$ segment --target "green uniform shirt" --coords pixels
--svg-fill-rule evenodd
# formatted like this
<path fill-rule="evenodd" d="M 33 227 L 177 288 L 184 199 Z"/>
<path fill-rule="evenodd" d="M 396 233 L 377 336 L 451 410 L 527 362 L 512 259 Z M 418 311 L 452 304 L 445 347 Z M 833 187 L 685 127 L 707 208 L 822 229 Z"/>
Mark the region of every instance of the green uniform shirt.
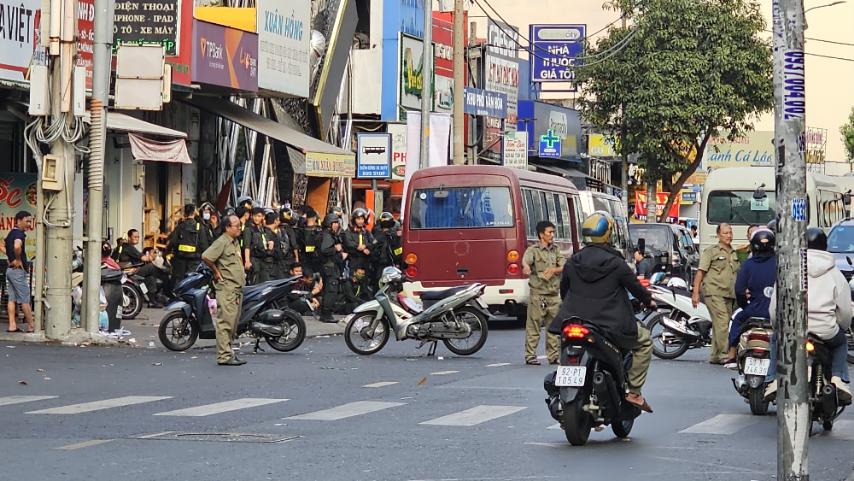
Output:
<path fill-rule="evenodd" d="M 699 264 L 699 270 L 706 272 L 703 279 L 702 287 L 704 294 L 708 296 L 720 296 L 730 298 L 735 298 L 734 286 L 739 265 L 738 256 L 736 251 L 732 249 L 728 249 L 719 244 L 707 248 L 702 252 Z"/>
<path fill-rule="evenodd" d="M 561 253 L 557 245 L 553 244 L 548 247 L 543 247 L 538 243 L 527 248 L 523 257 L 523 263 L 529 265 L 532 273 L 529 277 L 529 285 L 532 295 L 552 295 L 559 296 L 560 281 L 561 277 L 560 272 L 554 274 L 549 279 L 545 279 L 543 275 L 547 269 L 554 267 L 563 267 L 566 259 Z"/>
<path fill-rule="evenodd" d="M 224 234 L 217 238 L 214 243 L 201 255 L 206 259 L 214 263 L 220 271 L 223 279 L 215 286 L 218 290 L 222 288 L 231 289 L 241 289 L 245 284 L 245 274 L 241 256 L 240 243 L 238 239 L 233 239 L 229 236 Z"/>

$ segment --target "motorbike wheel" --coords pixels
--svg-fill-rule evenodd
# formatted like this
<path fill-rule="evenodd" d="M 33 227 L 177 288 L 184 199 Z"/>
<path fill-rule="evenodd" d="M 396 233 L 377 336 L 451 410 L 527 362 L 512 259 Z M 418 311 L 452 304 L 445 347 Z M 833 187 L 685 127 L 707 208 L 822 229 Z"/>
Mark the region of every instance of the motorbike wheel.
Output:
<path fill-rule="evenodd" d="M 442 341 L 448 349 L 455 354 L 460 355 L 472 355 L 481 349 L 487 340 L 488 334 L 487 318 L 478 310 L 469 306 L 465 306 L 454 310 L 454 314 L 458 321 L 468 323 L 471 329 L 471 335 L 464 339 L 446 339 Z"/>
<path fill-rule="evenodd" d="M 582 409 L 582 403 L 579 399 L 565 405 L 563 411 L 561 419 L 561 426 L 564 431 L 567 441 L 574 446 L 581 446 L 585 444 L 589 438 L 589 435 L 592 428 L 592 419 L 590 415 Z"/>
<path fill-rule="evenodd" d="M 765 400 L 764 392 L 765 390 L 763 385 L 757 388 L 750 388 L 749 390 L 748 397 L 751 413 L 755 415 L 763 415 L 767 414 L 769 402 Z"/>
<path fill-rule="evenodd" d="M 626 438 L 629 436 L 633 426 L 634 419 L 630 419 L 626 420 L 616 421 L 612 424 L 612 430 L 615 435 L 619 438 Z"/>
<path fill-rule="evenodd" d="M 304 321 L 298 313 L 288 310 L 283 310 L 285 317 L 282 326 L 284 330 L 283 336 L 275 337 L 265 337 L 266 342 L 274 349 L 281 352 L 288 352 L 293 350 L 300 346 L 304 340 L 306 335 L 306 326 Z"/>
<path fill-rule="evenodd" d="M 359 355 L 372 355 L 381 350 L 387 342 L 390 336 L 390 330 L 388 322 L 384 318 L 380 320 L 372 335 L 369 338 L 365 332 L 369 327 L 373 319 L 374 313 L 370 312 L 366 312 L 351 319 L 346 326 L 344 334 L 345 343 L 350 350 Z"/>
<path fill-rule="evenodd" d="M 652 316 L 647 324 L 653 344 L 653 354 L 659 358 L 669 360 L 675 359 L 683 355 L 689 349 L 689 345 L 681 335 L 677 333 L 672 333 L 678 340 L 678 344 L 665 343 L 661 338 L 663 333 L 668 332 L 662 322 L 662 318 L 666 315 L 663 311 Z"/>
<path fill-rule="evenodd" d="M 167 314 L 160 323 L 158 330 L 159 339 L 165 348 L 174 351 L 185 351 L 191 347 L 196 341 L 198 337 L 198 331 L 190 319 L 186 318 L 181 310 Z"/>
<path fill-rule="evenodd" d="M 143 307 L 143 295 L 141 291 L 138 287 L 128 284 L 122 284 L 122 319 L 134 319 L 141 311 Z"/>

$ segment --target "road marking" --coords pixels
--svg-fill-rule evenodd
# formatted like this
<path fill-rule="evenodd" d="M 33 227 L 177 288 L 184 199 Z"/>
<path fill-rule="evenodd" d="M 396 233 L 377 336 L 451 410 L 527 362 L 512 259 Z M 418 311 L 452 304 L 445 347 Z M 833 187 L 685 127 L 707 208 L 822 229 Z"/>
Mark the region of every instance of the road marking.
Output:
<path fill-rule="evenodd" d="M 512 406 L 480 405 L 469 409 L 437 418 L 419 423 L 422 425 L 463 426 L 473 426 L 518 412 L 527 408 L 526 407 Z"/>
<path fill-rule="evenodd" d="M 156 413 L 155 416 L 179 416 L 200 417 L 243 409 L 283 402 L 288 401 L 287 399 L 249 398 L 242 398 L 234 400 L 216 403 L 172 411 Z"/>
<path fill-rule="evenodd" d="M 87 441 L 67 445 L 60 447 L 54 449 L 60 450 L 75 450 L 95 446 L 107 443 L 112 441 L 115 439 L 95 439 Z"/>
<path fill-rule="evenodd" d="M 549 430 L 560 430 L 562 429 L 560 423 L 555 423 L 557 424 L 552 425 L 547 428 Z"/>
<path fill-rule="evenodd" d="M 297 420 L 334 421 L 351 417 L 370 413 L 407 404 L 406 403 L 373 401 L 359 401 L 342 405 L 329 409 L 312 412 L 286 418 L 286 419 Z"/>
<path fill-rule="evenodd" d="M 361 386 L 364 388 L 379 388 L 394 385 L 399 383 L 396 381 L 380 381 L 382 382 L 378 382 Z"/>
<path fill-rule="evenodd" d="M 763 418 L 750 414 L 721 414 L 679 431 L 681 433 L 704 434 L 710 434 L 731 435 L 746 427 L 756 423 Z"/>
<path fill-rule="evenodd" d="M 168 399 L 172 396 L 127 396 L 122 397 L 78 404 L 76 404 L 41 410 L 27 412 L 27 414 L 77 414 L 113 408 L 140 404 Z"/>
<path fill-rule="evenodd" d="M 508 362 L 505 362 L 501 363 L 497 363 L 489 364 L 485 367 L 500 367 L 509 365 L 512 364 Z"/>
<path fill-rule="evenodd" d="M 448 375 L 458 373 L 460 372 L 456 370 L 449 370 L 447 371 L 440 371 L 431 373 L 431 375 L 435 376 Z"/>
<path fill-rule="evenodd" d="M 18 395 L 16 396 L 12 396 L 0 397 L 0 406 L 3 406 L 17 404 L 57 398 L 59 396 L 34 396 Z"/>
<path fill-rule="evenodd" d="M 559 443 L 539 442 L 525 442 L 524 445 L 537 446 L 556 448 L 565 448 L 567 447 L 567 443 Z"/>

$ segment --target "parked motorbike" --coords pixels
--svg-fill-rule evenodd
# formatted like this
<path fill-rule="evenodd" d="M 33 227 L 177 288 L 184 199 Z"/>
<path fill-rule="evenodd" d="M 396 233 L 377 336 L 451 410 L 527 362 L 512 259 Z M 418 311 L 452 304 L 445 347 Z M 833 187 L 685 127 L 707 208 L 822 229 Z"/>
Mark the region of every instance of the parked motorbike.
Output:
<path fill-rule="evenodd" d="M 129 274 L 127 280 L 122 287 L 123 301 L 122 306 L 123 318 L 128 319 L 134 319 L 141 311 L 145 305 L 149 305 L 156 302 L 157 298 L 166 282 L 159 276 L 156 280 L 157 287 L 155 292 L 149 292 L 148 288 L 144 281 L 145 277 L 134 274 Z M 136 268 L 145 264 L 134 264 L 127 267 L 130 268 Z"/>
<path fill-rule="evenodd" d="M 273 304 L 286 296 L 299 278 L 294 277 L 265 282 L 261 284 L 244 287 L 242 309 L 241 314 L 236 326 L 234 337 L 238 338 L 245 335 L 255 339 L 254 351 L 263 350 L 259 346 L 260 340 L 264 339 L 275 350 L 286 352 L 296 349 L 304 340 L 306 332 L 305 323 L 299 314 L 289 309 L 276 309 Z M 165 308 L 167 312 L 160 324 L 158 332 L 161 343 L 170 350 L 181 351 L 189 349 L 199 337 L 203 339 L 215 339 L 216 335 L 213 321 L 212 302 L 209 296 L 212 271 L 202 264 L 195 272 L 189 274 L 173 288 L 176 298 Z"/>
<path fill-rule="evenodd" d="M 648 288 L 658 308 L 647 316 L 644 323 L 649 330 L 653 343 L 653 354 L 662 359 L 677 359 L 690 349 L 708 346 L 711 342 L 712 330 L 711 316 L 705 304 L 701 303 L 694 309 L 691 299 L 691 294 L 685 281 L 680 278 L 666 278 L 658 272 L 653 277 Z"/>
<path fill-rule="evenodd" d="M 773 334 L 771 320 L 762 318 L 750 318 L 743 322 L 737 350 L 737 356 L 738 376 L 732 379 L 735 390 L 748 402 L 751 412 L 756 415 L 763 415 L 767 413 L 769 401 L 765 399 L 765 381 L 770 365 L 771 358 L 770 343 Z"/>
<path fill-rule="evenodd" d="M 438 341 L 442 341 L 449 350 L 458 355 L 471 355 L 480 350 L 486 341 L 488 333 L 487 319 L 489 314 L 486 305 L 480 298 L 487 286 L 478 283 L 437 291 L 424 292 L 421 296 L 423 304 L 421 309 L 413 303 L 404 308 L 398 301 L 404 279 L 403 274 L 395 267 L 386 267 L 382 272 L 379 289 L 375 295 L 375 299 L 359 306 L 346 318 L 345 343 L 355 354 L 370 355 L 380 351 L 385 345 L 393 332 L 397 341 L 412 339 L 421 341 L 420 347 L 427 343 L 432 343 L 427 355 L 434 355 Z"/>
<path fill-rule="evenodd" d="M 545 401 L 552 417 L 559 422 L 568 442 L 576 446 L 584 445 L 588 440 L 591 429 L 610 425 L 616 437 L 625 438 L 629 436 L 635 420 L 642 412 L 638 407 L 625 401 L 627 386 L 626 374 L 632 362 L 632 352 L 624 352 L 612 343 L 595 325 L 579 318 L 573 317 L 563 322 L 561 335 L 560 364 L 556 371 L 548 374 L 544 380 L 544 388 L 548 396 Z"/>

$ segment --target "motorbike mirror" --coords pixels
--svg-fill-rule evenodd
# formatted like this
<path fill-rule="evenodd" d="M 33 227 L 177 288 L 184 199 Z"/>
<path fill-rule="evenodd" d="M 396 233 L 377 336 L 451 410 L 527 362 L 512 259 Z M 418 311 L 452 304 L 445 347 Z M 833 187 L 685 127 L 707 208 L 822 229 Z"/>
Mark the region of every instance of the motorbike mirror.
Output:
<path fill-rule="evenodd" d="M 850 266 L 854 266 L 854 262 L 852 262 L 852 260 L 850 256 L 846 256 L 846 260 L 847 262 Z"/>

